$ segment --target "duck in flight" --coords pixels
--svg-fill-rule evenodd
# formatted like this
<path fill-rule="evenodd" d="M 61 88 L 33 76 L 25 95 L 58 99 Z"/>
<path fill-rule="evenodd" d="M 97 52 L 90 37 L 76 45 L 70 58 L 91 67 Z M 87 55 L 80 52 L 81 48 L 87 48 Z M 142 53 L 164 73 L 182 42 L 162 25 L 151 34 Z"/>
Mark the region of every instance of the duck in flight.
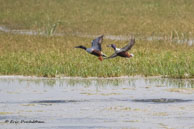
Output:
<path fill-rule="evenodd" d="M 85 46 L 79 45 L 81 46 L 77 46 L 74 48 L 79 48 L 83 49 L 89 53 L 98 57 L 99 60 L 102 61 L 104 56 L 105 58 L 106 56 L 102 51 L 101 45 L 103 41 L 103 35 L 102 35 L 98 37 L 91 42 L 92 46 L 91 48 L 86 48 Z"/>
<path fill-rule="evenodd" d="M 108 57 L 103 58 L 105 59 L 108 59 L 113 58 L 118 56 L 128 58 L 130 58 L 134 56 L 134 54 L 129 54 L 128 51 L 132 48 L 135 43 L 135 38 L 132 38 L 131 40 L 125 47 L 121 48 L 116 48 L 116 45 L 115 44 L 111 44 L 106 47 L 112 47 L 115 51 L 115 53 Z"/>

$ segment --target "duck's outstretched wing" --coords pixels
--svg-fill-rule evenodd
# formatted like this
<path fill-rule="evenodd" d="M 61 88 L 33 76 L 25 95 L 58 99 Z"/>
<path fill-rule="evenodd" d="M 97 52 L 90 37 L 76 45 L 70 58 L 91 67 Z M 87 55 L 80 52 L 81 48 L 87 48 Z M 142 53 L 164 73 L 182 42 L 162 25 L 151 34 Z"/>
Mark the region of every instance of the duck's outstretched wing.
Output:
<path fill-rule="evenodd" d="M 111 56 L 107 57 L 103 58 L 105 59 L 108 59 L 113 58 L 117 56 L 117 53 L 112 54 Z"/>
<path fill-rule="evenodd" d="M 130 42 L 124 47 L 120 49 L 123 51 L 128 51 L 132 48 L 135 43 L 135 38 L 131 39 Z"/>
<path fill-rule="evenodd" d="M 101 45 L 103 41 L 103 35 L 102 35 L 98 37 L 92 41 L 92 48 L 100 51 L 102 50 Z"/>

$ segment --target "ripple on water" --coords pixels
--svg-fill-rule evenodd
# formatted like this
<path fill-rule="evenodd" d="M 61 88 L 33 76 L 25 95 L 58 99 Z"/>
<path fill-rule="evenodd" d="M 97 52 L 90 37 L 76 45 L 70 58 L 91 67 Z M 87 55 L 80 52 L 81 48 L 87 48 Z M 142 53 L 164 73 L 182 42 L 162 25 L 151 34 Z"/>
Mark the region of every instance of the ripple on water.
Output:
<path fill-rule="evenodd" d="M 87 100 L 41 100 L 37 101 L 33 101 L 29 103 L 40 103 L 38 104 L 47 103 L 69 103 L 82 102 L 87 102 Z"/>
<path fill-rule="evenodd" d="M 136 99 L 132 101 L 136 102 L 149 103 L 175 103 L 188 102 L 192 101 L 194 100 L 186 99 L 188 100 L 180 99 L 171 99 L 165 98 L 162 98 L 158 99 Z"/>

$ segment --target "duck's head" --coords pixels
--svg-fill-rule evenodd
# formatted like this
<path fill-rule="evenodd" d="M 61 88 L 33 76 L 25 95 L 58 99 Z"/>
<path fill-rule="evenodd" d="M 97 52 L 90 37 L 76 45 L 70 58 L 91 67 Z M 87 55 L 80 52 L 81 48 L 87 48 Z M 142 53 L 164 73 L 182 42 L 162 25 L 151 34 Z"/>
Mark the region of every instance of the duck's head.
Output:
<path fill-rule="evenodd" d="M 80 48 L 86 50 L 86 47 L 81 45 L 79 46 L 74 47 L 76 48 Z"/>
<path fill-rule="evenodd" d="M 116 45 L 114 44 L 109 44 L 111 45 L 107 45 L 107 47 L 112 47 L 115 51 L 116 49 Z"/>

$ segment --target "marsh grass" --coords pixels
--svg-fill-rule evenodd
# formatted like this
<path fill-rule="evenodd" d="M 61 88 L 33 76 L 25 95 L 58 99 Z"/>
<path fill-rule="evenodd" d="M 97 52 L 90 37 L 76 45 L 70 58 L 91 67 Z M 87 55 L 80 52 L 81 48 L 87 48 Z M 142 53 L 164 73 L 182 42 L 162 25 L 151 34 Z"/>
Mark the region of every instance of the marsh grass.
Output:
<path fill-rule="evenodd" d="M 53 36 L 56 30 L 60 23 L 61 22 L 57 22 L 53 24 L 49 23 L 47 25 L 44 30 L 44 34 L 48 36 Z"/>
<path fill-rule="evenodd" d="M 21 0 L 17 1 L 11 0 L 1 0 L 0 5 L 0 25 L 4 25 L 16 29 L 31 29 L 39 30 L 40 28 L 43 30 L 51 30 L 50 27 L 59 21 L 62 23 L 57 27 L 57 31 L 66 33 L 66 34 L 78 32 L 96 35 L 100 34 L 113 35 L 118 35 L 137 34 L 145 36 L 149 36 L 153 34 L 162 36 L 165 35 L 169 35 L 173 32 L 177 37 L 177 33 L 189 34 L 193 35 L 194 31 L 194 16 L 193 14 L 194 10 L 193 6 L 194 2 L 193 0 L 150 0 L 120 0 L 122 1 L 114 0 L 94 0 L 96 1 L 88 0 L 40 0 L 27 0 L 29 1 Z"/>
<path fill-rule="evenodd" d="M 193 9 L 194 1 L 190 0 L 141 0 L 80 0 L 21 0 L 17 1 L 11 0 L 0 0 L 0 25 L 5 26 L 11 29 L 26 30 L 32 30 L 45 32 L 47 36 L 36 36 L 20 35 L 0 32 L 0 75 L 33 75 L 50 77 L 57 76 L 76 76 L 89 77 L 91 76 L 106 77 L 128 76 L 135 75 L 154 76 L 159 75 L 171 77 L 185 78 L 194 77 L 194 45 L 189 46 L 186 44 L 176 44 L 173 40 L 187 40 L 193 38 L 194 28 L 194 7 Z M 101 62 L 94 56 L 88 54 L 82 50 L 73 48 L 77 45 L 84 45 L 90 47 L 92 38 L 83 38 L 72 36 L 76 33 L 95 35 L 133 35 L 138 37 L 145 36 L 158 36 L 167 37 L 166 40 L 152 41 L 148 41 L 138 40 L 131 52 L 136 56 L 130 59 L 116 58 L 109 60 L 105 60 Z M 119 47 L 123 47 L 127 42 L 119 41 L 104 40 L 103 51 L 108 55 L 112 54 L 113 50 L 105 47 L 107 44 L 114 43 Z M 64 37 L 55 37 L 53 33 L 63 33 Z"/>
<path fill-rule="evenodd" d="M 49 77 L 62 76 L 72 76 L 93 77 L 91 76 L 100 77 L 107 77 L 130 76 L 138 75 L 151 76 L 161 75 L 164 76 L 180 78 L 185 78 L 194 77 L 194 46 L 189 46 L 185 44 L 177 44 L 169 42 L 155 41 L 144 41 L 138 40 L 135 45 L 131 51 L 135 55 L 134 58 L 129 59 L 121 58 L 117 58 L 106 60 L 100 62 L 97 57 L 91 55 L 80 49 L 73 48 L 77 45 L 81 44 L 90 47 L 92 39 L 88 38 L 70 37 L 51 37 L 37 36 L 15 35 L 0 33 L 0 74 L 5 75 L 32 75 Z M 119 47 L 124 46 L 127 42 L 104 40 L 103 45 L 103 50 L 107 55 L 111 55 L 114 51 L 112 49 L 105 47 L 110 43 L 115 43 Z"/>

